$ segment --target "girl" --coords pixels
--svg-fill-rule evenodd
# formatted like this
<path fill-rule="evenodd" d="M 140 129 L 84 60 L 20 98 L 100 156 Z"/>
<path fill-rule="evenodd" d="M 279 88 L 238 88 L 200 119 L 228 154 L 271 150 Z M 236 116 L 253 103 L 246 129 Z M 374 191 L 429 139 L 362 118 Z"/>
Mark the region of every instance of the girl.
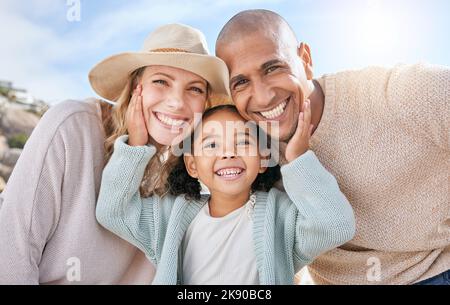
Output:
<path fill-rule="evenodd" d="M 139 182 L 149 159 L 155 154 L 156 148 L 152 146 L 132 145 L 126 135 L 116 140 L 114 153 L 104 172 L 97 208 L 97 219 L 105 227 L 140 248 L 158 266 L 153 284 L 293 284 L 295 273 L 321 253 L 341 245 L 351 239 L 355 232 L 355 224 L 352 210 L 344 195 L 340 191 L 335 179 L 321 165 L 312 151 L 307 151 L 311 130 L 310 126 L 311 112 L 308 101 L 299 117 L 299 124 L 293 139 L 286 148 L 285 158 L 289 163 L 280 169 L 287 194 L 272 187 L 276 179 L 276 168 L 269 169 L 265 167 L 258 142 L 258 132 L 249 131 L 234 106 L 221 106 L 209 110 L 204 114 L 200 133 L 195 132 L 193 136 L 192 153 L 184 153 L 183 163 L 175 167 L 168 180 L 170 195 L 142 198 L 138 190 Z M 209 189 L 210 195 L 200 195 L 200 181 Z"/>
<path fill-rule="evenodd" d="M 205 38 L 200 31 L 184 25 L 173 24 L 160 27 L 149 35 L 141 52 L 129 52 L 109 57 L 94 67 L 89 76 L 92 87 L 101 97 L 117 103 L 112 112 L 107 103 L 94 100 L 88 102 L 66 101 L 51 108 L 45 115 L 29 140 L 0 200 L 0 284 L 113 284 L 118 283 L 133 284 L 153 281 L 154 268 L 144 255 L 133 246 L 99 226 L 95 217 L 95 207 L 106 157 L 110 156 L 114 140 L 127 132 L 126 115 L 130 101 L 142 101 L 145 120 L 140 122 L 150 131 L 138 138 L 159 148 L 144 176 L 143 186 L 157 193 L 164 193 L 165 178 L 158 176 L 161 167 L 168 169 L 171 165 L 158 157 L 164 153 L 166 145 L 179 138 L 183 128 L 187 130 L 192 127 L 195 113 L 202 113 L 215 95 L 227 96 L 228 74 L 226 67 L 222 61 L 208 54 Z"/>

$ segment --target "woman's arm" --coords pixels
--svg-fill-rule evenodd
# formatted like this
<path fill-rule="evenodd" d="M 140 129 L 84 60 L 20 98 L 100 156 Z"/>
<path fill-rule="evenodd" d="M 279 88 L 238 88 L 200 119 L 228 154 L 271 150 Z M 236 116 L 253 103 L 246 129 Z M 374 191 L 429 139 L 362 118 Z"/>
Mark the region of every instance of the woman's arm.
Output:
<path fill-rule="evenodd" d="M 341 245 L 352 239 L 355 233 L 355 221 L 353 211 L 349 203 L 340 190 L 335 178 L 325 169 L 312 151 L 307 152 L 281 168 L 284 186 L 288 195 L 299 211 L 296 221 L 296 226 L 294 252 L 294 259 L 296 268 L 300 268 L 310 263 L 319 255 L 325 252 Z"/>
<path fill-rule="evenodd" d="M 165 196 L 163 199 L 158 196 L 154 196 L 147 198 L 142 198 L 139 190 L 146 166 L 156 152 L 156 148 L 152 146 L 130 146 L 127 144 L 128 136 L 122 136 L 116 140 L 114 147 L 114 152 L 104 170 L 102 180 L 99 196 L 97 203 L 96 214 L 97 219 L 101 225 L 122 238 L 133 244 L 146 254 L 150 259 L 155 260 L 155 251 L 158 238 L 154 236 L 158 230 L 159 223 L 155 223 L 154 219 L 155 211 L 158 207 L 160 201 L 165 201 L 165 204 L 170 204 L 170 196 Z"/>
<path fill-rule="evenodd" d="M 85 128 L 97 128 L 96 108 L 89 103 L 73 101 L 66 101 L 50 108 L 40 121 L 29 138 L 9 180 L 5 190 L 1 195 L 0 224 L 0 284 L 39 284 L 40 273 L 39 266 L 41 262 L 44 249 L 56 230 L 59 222 L 62 202 L 63 183 L 66 175 L 66 161 L 71 160 L 78 160 L 79 153 L 72 150 L 67 150 L 67 140 L 72 140 L 67 135 L 73 132 L 73 120 L 83 123 Z"/>

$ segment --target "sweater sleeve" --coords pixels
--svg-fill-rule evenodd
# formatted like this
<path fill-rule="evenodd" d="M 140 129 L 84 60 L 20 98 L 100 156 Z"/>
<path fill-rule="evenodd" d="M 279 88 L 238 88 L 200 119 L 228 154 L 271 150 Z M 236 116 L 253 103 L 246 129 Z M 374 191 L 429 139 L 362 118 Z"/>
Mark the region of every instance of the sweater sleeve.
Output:
<path fill-rule="evenodd" d="M 314 258 L 325 252 L 341 245 L 352 239 L 355 233 L 355 221 L 353 211 L 349 203 L 340 190 L 335 178 L 324 168 L 312 151 L 309 151 L 281 168 L 284 186 L 289 197 L 297 208 L 298 212 L 295 225 L 294 264 L 297 268 L 304 266 L 312 262 Z"/>
<path fill-rule="evenodd" d="M 70 153 L 65 148 L 65 141 L 61 135 L 66 126 L 65 121 L 68 115 L 75 113 L 79 103 L 69 101 L 50 108 L 37 125 L 25 146 L 4 191 L 1 195 L 2 205 L 0 211 L 0 284 L 39 284 L 39 267 L 46 244 L 51 238 L 58 224 L 61 207 L 61 190 L 64 178 L 66 158 L 70 158 Z"/>
<path fill-rule="evenodd" d="M 114 146 L 114 152 L 104 170 L 96 210 L 96 216 L 99 223 L 104 227 L 137 247 L 146 254 L 148 258 L 155 262 L 156 253 L 158 238 L 155 237 L 160 222 L 154 221 L 158 216 L 154 211 L 155 206 L 161 201 L 170 201 L 171 196 L 165 196 L 164 199 L 156 195 L 146 198 L 142 198 L 139 190 L 146 166 L 156 152 L 156 148 L 152 146 L 141 146 L 135 147 L 127 145 L 128 136 L 122 136 L 117 139 Z"/>
<path fill-rule="evenodd" d="M 393 69 L 388 84 L 386 92 L 389 103 L 394 106 L 398 114 L 397 122 L 400 122 L 401 127 L 411 131 L 412 136 L 421 136 L 427 139 L 433 144 L 446 151 L 450 151 L 450 125 L 448 120 L 450 116 L 450 68 L 442 66 L 423 64 L 418 64 L 414 65 L 401 65 Z"/>

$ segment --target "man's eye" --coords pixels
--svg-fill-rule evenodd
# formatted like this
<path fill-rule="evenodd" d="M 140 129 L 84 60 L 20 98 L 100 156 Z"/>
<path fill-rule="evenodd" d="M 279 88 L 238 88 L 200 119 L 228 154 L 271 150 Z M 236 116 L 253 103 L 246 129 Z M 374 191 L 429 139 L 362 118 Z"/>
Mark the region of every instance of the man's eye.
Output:
<path fill-rule="evenodd" d="M 267 67 L 266 73 L 270 73 L 278 69 L 279 68 L 281 67 L 278 66 L 272 66 L 268 68 Z"/>
<path fill-rule="evenodd" d="M 233 89 L 237 89 L 240 86 L 242 86 L 246 84 L 247 82 L 248 84 L 248 80 L 244 79 L 243 79 L 241 80 L 240 80 L 234 83 L 233 88 Z"/>
<path fill-rule="evenodd" d="M 155 84 L 166 85 L 168 84 L 167 81 L 160 79 L 158 80 L 154 80 L 153 83 Z"/>

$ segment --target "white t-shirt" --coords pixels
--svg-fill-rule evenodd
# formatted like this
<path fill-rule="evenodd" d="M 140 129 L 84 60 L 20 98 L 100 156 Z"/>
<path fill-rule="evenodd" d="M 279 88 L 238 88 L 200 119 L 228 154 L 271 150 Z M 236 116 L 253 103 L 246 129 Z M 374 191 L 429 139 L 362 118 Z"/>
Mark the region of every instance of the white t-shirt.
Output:
<path fill-rule="evenodd" d="M 220 218 L 210 217 L 209 204 L 205 205 L 189 226 L 183 241 L 184 258 L 183 263 L 183 284 L 190 285 L 258 285 L 259 280 L 256 263 L 256 258 L 252 233 L 253 223 L 251 218 L 252 208 L 251 202 L 225 216 Z"/>

